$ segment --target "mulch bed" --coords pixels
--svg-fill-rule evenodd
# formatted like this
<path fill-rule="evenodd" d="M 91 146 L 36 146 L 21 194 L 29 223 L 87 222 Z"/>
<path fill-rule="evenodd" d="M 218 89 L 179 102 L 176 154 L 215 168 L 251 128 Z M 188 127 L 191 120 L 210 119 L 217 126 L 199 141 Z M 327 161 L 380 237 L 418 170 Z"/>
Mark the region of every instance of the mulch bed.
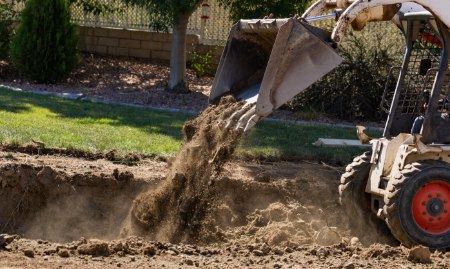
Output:
<path fill-rule="evenodd" d="M 146 60 L 108 57 L 89 54 L 82 54 L 79 66 L 70 74 L 66 80 L 58 84 L 48 85 L 31 83 L 21 77 L 11 65 L 4 61 L 0 61 L 0 83 L 10 86 L 21 88 L 25 90 L 65 93 L 82 93 L 88 97 L 101 98 L 108 101 L 166 108 L 173 108 L 194 111 L 200 111 L 208 105 L 208 98 L 213 79 L 209 77 L 198 78 L 192 71 L 188 70 L 187 79 L 190 91 L 186 93 L 173 93 L 165 90 L 169 75 L 169 68 L 167 64 L 151 62 Z"/>

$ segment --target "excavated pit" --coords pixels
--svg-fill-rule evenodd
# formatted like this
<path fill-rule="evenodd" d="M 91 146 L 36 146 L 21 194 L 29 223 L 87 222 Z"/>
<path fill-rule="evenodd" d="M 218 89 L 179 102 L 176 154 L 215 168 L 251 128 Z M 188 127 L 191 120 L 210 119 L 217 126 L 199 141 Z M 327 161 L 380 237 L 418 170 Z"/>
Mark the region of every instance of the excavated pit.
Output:
<path fill-rule="evenodd" d="M 155 239 L 156 233 L 152 234 L 147 230 L 133 233 L 130 227 L 130 211 L 135 203 L 153 191 L 158 192 L 167 180 L 163 176 L 172 169 L 164 162 L 146 161 L 134 167 L 114 164 L 106 160 L 88 161 L 81 159 L 59 156 L 33 156 L 25 154 L 0 152 L 0 233 L 19 234 L 26 238 L 46 240 L 56 242 L 70 242 L 84 237 L 111 240 L 137 235 Z M 357 236 L 366 245 L 378 242 L 393 242 L 388 232 L 367 227 L 360 231 L 352 231 L 349 226 L 357 221 L 348 217 L 337 203 L 338 195 L 336 190 L 339 183 L 339 171 L 319 164 L 301 163 L 248 163 L 232 162 L 224 165 L 221 173 L 208 183 L 207 208 L 203 208 L 201 219 L 196 227 L 195 242 L 184 234 L 180 236 L 185 242 L 203 245 L 228 244 L 246 245 L 251 244 L 262 244 L 272 247 L 291 247 L 310 244 L 333 245 Z M 183 240 L 178 239 L 158 238 L 162 242 L 178 242 Z M 177 216 L 179 211 L 168 211 L 168 215 Z M 169 226 L 161 225 L 161 229 L 173 228 L 173 222 Z"/>
<path fill-rule="evenodd" d="M 141 172 L 132 171 L 138 169 L 121 165 L 116 165 L 104 160 L 92 161 L 60 156 L 34 156 L 18 153 L 2 153 L 3 157 L 0 166 L 0 233 L 20 234 L 28 238 L 43 239 L 59 242 L 76 240 L 82 237 L 92 238 L 111 239 L 119 237 L 122 230 L 122 224 L 126 219 L 132 202 L 141 191 L 155 184 L 153 179 L 144 178 Z M 153 176 L 162 177 L 154 174 Z"/>

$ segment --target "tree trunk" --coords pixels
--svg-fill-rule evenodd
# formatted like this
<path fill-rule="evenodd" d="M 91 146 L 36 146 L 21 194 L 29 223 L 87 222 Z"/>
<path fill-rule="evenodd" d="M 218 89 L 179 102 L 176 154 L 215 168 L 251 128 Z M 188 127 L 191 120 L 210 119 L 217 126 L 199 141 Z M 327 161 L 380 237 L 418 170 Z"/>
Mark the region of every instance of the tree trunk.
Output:
<path fill-rule="evenodd" d="M 175 91 L 184 91 L 188 89 L 185 79 L 186 75 L 186 36 L 188 23 L 190 14 L 183 14 L 178 21 L 177 24 L 173 26 L 173 34 L 171 50 L 170 71 L 170 76 L 168 86 L 168 90 Z"/>

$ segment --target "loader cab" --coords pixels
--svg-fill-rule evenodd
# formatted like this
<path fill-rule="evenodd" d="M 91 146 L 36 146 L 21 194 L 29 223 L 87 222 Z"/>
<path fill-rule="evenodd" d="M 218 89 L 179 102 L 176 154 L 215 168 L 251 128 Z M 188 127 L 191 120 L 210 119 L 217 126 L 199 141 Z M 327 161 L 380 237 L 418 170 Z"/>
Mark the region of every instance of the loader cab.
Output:
<path fill-rule="evenodd" d="M 437 20 L 428 12 L 412 12 L 401 14 L 399 18 L 400 22 L 399 26 L 405 36 L 406 46 L 402 66 L 391 70 L 391 74 L 397 69 L 399 77 L 394 91 L 390 93 L 388 85 L 383 95 L 382 108 L 389 113 L 384 132 L 385 137 L 392 138 L 402 133 L 409 133 L 416 118 L 420 116 L 425 118 L 421 129 L 422 141 L 427 144 L 450 144 L 450 119 L 446 116 L 449 108 L 447 104 L 450 93 L 450 78 L 448 56 L 450 49 L 450 35 L 449 30 L 444 24 Z M 429 102 L 424 112 L 423 92 L 430 92 Z"/>

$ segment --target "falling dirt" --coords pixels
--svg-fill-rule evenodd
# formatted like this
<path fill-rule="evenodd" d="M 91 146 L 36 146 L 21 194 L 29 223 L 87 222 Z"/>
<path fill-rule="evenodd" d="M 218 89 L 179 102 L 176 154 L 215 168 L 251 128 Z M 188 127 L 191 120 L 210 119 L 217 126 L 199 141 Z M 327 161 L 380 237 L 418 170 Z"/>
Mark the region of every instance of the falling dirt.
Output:
<path fill-rule="evenodd" d="M 130 227 L 133 233 L 137 230 L 155 239 L 173 242 L 194 241 L 199 239 L 203 220 L 208 209 L 211 205 L 211 200 L 215 193 L 214 183 L 221 171 L 223 166 L 229 159 L 241 136 L 242 132 L 235 129 L 233 125 L 226 126 L 231 115 L 245 105 L 241 102 L 237 102 L 232 96 L 222 98 L 218 104 L 210 106 L 195 119 L 187 123 L 184 127 L 185 140 L 181 149 L 172 163 L 165 180 L 161 187 L 142 194 L 134 203 L 131 215 L 132 228 Z"/>

